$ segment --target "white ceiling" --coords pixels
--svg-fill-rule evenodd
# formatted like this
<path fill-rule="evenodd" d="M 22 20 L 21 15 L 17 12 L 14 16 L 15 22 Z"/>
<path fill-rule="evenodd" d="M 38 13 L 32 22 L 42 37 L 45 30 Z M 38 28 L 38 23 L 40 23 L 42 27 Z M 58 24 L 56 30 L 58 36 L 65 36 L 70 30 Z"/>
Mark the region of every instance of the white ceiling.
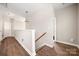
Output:
<path fill-rule="evenodd" d="M 55 10 L 57 10 L 70 6 L 74 4 L 75 3 L 53 3 L 53 6 Z"/>
<path fill-rule="evenodd" d="M 19 14 L 22 16 L 27 17 L 25 16 L 29 17 L 29 14 L 31 17 L 32 12 L 33 14 L 34 8 L 33 4 L 27 3 L 14 3 L 10 4 L 9 2 L 8 6 L 9 10 L 10 8 L 12 12 Z M 28 13 L 25 12 L 28 11 Z"/>
<path fill-rule="evenodd" d="M 32 14 L 35 10 L 36 5 L 39 4 L 37 5 L 42 5 L 42 2 L 41 4 L 39 3 L 6 3 L 8 4 L 3 3 L 3 4 L 1 2 L 1 5 L 3 5 L 6 7 L 7 4 L 7 8 L 11 10 L 10 11 L 14 12 L 14 13 L 22 16 L 25 17 L 27 16 L 28 17 L 32 15 Z M 65 4 L 61 3 L 52 3 L 52 9 L 54 7 L 55 10 L 57 10 L 67 7 L 74 4 L 70 3 L 63 3 Z M 29 13 L 24 13 L 27 12 Z M 45 2 L 44 4 L 46 4 Z M 37 8 L 38 8 L 38 7 L 37 6 Z"/>
<path fill-rule="evenodd" d="M 4 16 L 10 18 L 8 19 L 13 19 L 19 21 L 23 21 L 24 23 L 25 19 L 25 18 L 17 14 L 12 12 L 7 8 L 3 7 L 5 6 L 1 6 L 2 5 L 4 4 L 0 4 L 0 14 L 3 16 L 4 14 Z"/>

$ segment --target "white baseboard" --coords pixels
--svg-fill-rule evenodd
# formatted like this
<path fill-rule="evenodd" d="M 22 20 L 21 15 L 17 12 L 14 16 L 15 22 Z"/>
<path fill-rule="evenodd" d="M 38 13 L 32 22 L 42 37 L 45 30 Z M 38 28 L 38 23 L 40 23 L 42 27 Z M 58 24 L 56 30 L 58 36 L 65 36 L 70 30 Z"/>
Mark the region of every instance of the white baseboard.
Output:
<path fill-rule="evenodd" d="M 41 44 L 36 50 L 37 51 L 42 47 L 46 45 L 47 46 L 51 48 L 53 48 L 53 43 L 52 45 L 45 43 Z"/>
<path fill-rule="evenodd" d="M 78 49 L 79 47 L 79 45 L 71 43 L 60 41 L 57 40 L 56 42 L 64 43 L 65 44 L 77 47 Z"/>
<path fill-rule="evenodd" d="M 79 45 L 77 45 L 78 50 L 79 49 Z"/>
<path fill-rule="evenodd" d="M 51 48 L 53 48 L 53 43 L 52 45 L 45 43 L 45 45 Z"/>

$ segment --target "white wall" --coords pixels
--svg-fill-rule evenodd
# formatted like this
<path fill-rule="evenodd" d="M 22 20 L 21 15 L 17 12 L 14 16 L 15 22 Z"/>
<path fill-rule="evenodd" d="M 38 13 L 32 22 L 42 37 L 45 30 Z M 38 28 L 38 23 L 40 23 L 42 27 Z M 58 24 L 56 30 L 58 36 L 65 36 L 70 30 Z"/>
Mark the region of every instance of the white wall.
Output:
<path fill-rule="evenodd" d="M 26 27 L 25 27 L 26 25 L 25 25 L 25 18 L 18 15 L 15 15 L 14 13 L 12 13 L 4 7 L 2 8 L 2 7 L 0 7 L 1 9 L 0 9 L 0 40 L 2 40 L 2 33 L 3 33 L 3 31 L 2 31 L 3 29 L 2 28 L 4 27 L 4 37 L 7 37 L 7 36 L 14 36 L 17 40 L 22 46 L 30 55 L 35 55 L 35 31 L 34 30 L 26 30 Z M 11 20 L 12 20 L 12 24 L 11 24 Z M 3 26 L 3 22 L 4 22 L 4 26 Z M 11 26 L 13 26 L 11 27 Z M 12 29 L 11 29 L 12 28 Z M 12 31 L 11 31 L 12 30 Z"/>
<path fill-rule="evenodd" d="M 14 20 L 13 23 L 13 30 L 25 30 L 25 22 L 20 21 L 18 20 Z"/>
<path fill-rule="evenodd" d="M 33 30 L 17 30 L 13 33 L 15 33 L 15 37 L 19 43 L 23 46 L 23 49 L 24 47 L 26 51 L 31 55 L 35 55 L 35 31 Z"/>
<path fill-rule="evenodd" d="M 2 40 L 2 36 L 3 30 L 4 32 L 4 36 L 8 36 L 6 35 L 11 36 L 11 32 L 10 19 L 7 17 L 6 12 L 6 8 L 5 8 L 1 6 L 0 7 L 0 33 L 1 31 L 0 36 L 0 40 Z M 3 26 L 3 22 L 4 20 L 4 24 Z M 4 30 L 3 29 L 4 27 Z"/>
<path fill-rule="evenodd" d="M 30 22 L 25 22 L 25 25 L 26 29 L 32 29 L 32 21 L 28 21 Z"/>
<path fill-rule="evenodd" d="M 69 6 L 65 8 L 63 8 L 61 9 L 56 11 L 56 26 L 57 24 L 56 28 L 57 30 L 56 31 L 56 35 L 57 41 L 61 41 L 69 43 L 77 44 L 77 24 L 76 11 L 76 5 L 71 5 L 73 6 Z"/>
<path fill-rule="evenodd" d="M 39 36 L 39 32 L 40 34 L 46 32 L 47 32 L 46 36 L 42 39 L 40 40 L 42 41 L 38 41 L 36 44 L 36 48 L 45 43 L 50 44 L 48 45 L 54 46 L 52 45 L 53 43 L 53 35 L 55 35 L 54 32 L 55 34 L 54 30 L 55 32 L 54 28 L 53 21 L 55 18 L 53 9 L 53 5 L 52 4 L 44 3 L 38 3 L 40 4 L 37 3 L 33 4 L 35 3 L 23 4 L 24 3 L 19 4 L 15 3 L 16 4 L 8 4 L 8 7 L 11 11 L 21 15 L 27 18 L 25 19 L 28 20 L 32 20 L 32 22 L 27 25 L 26 23 L 26 28 L 29 29 L 35 29 L 36 31 L 36 38 L 40 37 Z M 25 11 L 28 11 L 28 13 L 25 13 Z"/>
<path fill-rule="evenodd" d="M 53 30 L 53 21 L 55 18 L 52 4 L 32 4 L 32 8 L 35 10 L 32 12 L 31 20 L 32 18 L 32 28 L 36 30 L 36 36 L 34 37 L 38 38 L 42 33 L 47 32 L 47 34 L 38 41 L 36 43 L 36 49 L 40 47 L 40 46 L 44 44 L 49 44 L 47 45 L 53 46 L 53 33 L 54 35 Z M 39 36 L 39 34 L 40 34 L 40 35 Z"/>
<path fill-rule="evenodd" d="M 17 29 L 21 30 L 25 29 L 25 21 L 24 23 L 25 19 L 25 18 L 15 14 L 9 11 L 10 10 L 0 5 L 0 29 L 1 33 L 0 36 L 1 34 L 0 38 L 1 37 L 0 41 L 2 38 L 3 26 L 4 28 L 4 37 L 9 36 L 11 36 L 13 32 L 12 30 L 11 32 L 11 28 L 13 29 L 14 30 L 19 30 Z M 12 25 L 14 26 L 11 27 L 11 19 L 13 18 L 13 20 L 14 20 Z M 4 26 L 3 24 L 4 21 Z"/>

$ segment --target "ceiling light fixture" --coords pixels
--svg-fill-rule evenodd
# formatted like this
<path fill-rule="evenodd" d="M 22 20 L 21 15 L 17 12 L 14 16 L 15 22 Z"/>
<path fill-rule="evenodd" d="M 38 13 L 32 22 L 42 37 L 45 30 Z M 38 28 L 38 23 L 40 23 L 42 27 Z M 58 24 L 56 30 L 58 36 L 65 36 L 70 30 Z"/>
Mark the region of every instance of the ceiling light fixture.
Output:
<path fill-rule="evenodd" d="M 65 3 L 62 3 L 62 5 L 65 5 Z"/>
<path fill-rule="evenodd" d="M 28 11 L 25 11 L 25 13 L 28 13 Z"/>

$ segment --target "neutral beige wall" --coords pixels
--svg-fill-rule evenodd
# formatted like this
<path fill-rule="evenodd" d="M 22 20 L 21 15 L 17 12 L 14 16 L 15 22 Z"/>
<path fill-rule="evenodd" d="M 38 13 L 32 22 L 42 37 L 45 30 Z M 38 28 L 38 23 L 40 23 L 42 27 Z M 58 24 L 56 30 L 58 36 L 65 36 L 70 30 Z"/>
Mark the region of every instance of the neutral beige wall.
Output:
<path fill-rule="evenodd" d="M 64 42 L 77 44 L 77 25 L 76 12 L 76 5 L 73 5 L 59 10 L 56 10 L 56 32 L 57 40 L 59 41 L 63 41 Z"/>

